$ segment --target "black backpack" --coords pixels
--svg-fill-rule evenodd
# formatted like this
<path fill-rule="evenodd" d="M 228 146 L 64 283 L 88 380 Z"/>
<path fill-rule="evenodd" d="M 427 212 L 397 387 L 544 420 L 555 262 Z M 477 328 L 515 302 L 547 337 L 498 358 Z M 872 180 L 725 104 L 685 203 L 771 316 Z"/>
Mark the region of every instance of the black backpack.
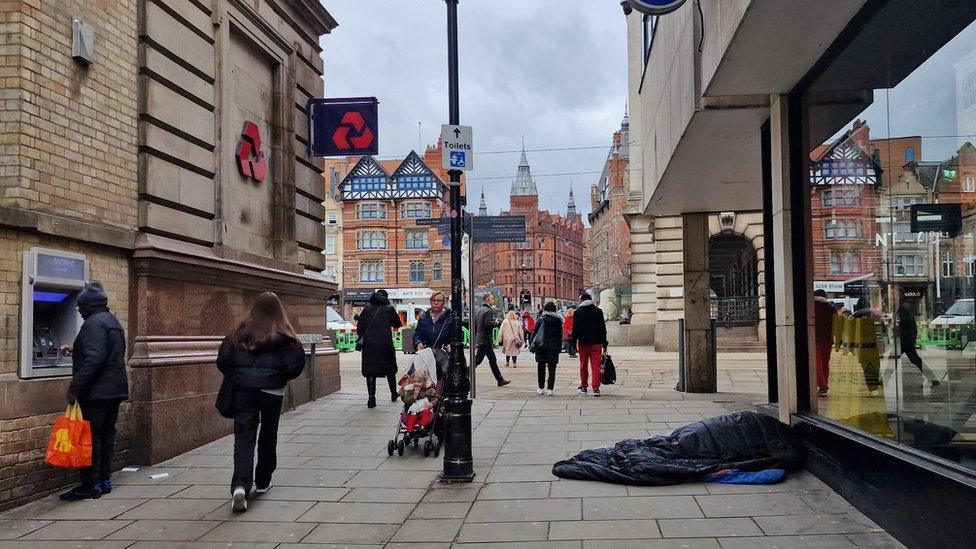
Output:
<path fill-rule="evenodd" d="M 617 376 L 614 364 L 610 355 L 605 354 L 602 358 L 601 365 L 601 384 L 606 385 L 611 385 L 615 383 Z"/>

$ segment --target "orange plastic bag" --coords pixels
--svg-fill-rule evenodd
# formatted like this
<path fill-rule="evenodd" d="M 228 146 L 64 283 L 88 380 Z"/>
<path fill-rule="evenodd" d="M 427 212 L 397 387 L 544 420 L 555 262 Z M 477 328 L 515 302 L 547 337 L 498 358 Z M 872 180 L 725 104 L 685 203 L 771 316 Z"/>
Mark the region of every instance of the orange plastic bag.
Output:
<path fill-rule="evenodd" d="M 55 467 L 68 469 L 90 467 L 92 463 L 92 437 L 90 423 L 83 419 L 80 405 L 76 403 L 67 407 L 65 414 L 57 419 L 53 428 L 45 458 L 46 462 Z"/>

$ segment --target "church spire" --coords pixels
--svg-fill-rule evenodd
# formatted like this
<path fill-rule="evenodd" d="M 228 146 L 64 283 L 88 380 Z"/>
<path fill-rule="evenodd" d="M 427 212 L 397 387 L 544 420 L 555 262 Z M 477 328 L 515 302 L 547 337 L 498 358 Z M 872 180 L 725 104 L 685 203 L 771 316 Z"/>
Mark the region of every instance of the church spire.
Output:
<path fill-rule="evenodd" d="M 521 156 L 517 171 L 516 177 L 512 185 L 510 194 L 513 196 L 520 195 L 538 195 L 535 183 L 532 178 L 529 164 L 527 159 L 523 140 Z"/>
<path fill-rule="evenodd" d="M 483 187 L 481 191 L 479 211 L 478 216 L 486 216 L 488 215 L 487 211 L 487 207 Z"/>
<path fill-rule="evenodd" d="M 572 187 L 569 194 L 569 200 L 567 208 L 567 221 L 573 222 L 577 220 L 577 215 L 576 205 Z"/>

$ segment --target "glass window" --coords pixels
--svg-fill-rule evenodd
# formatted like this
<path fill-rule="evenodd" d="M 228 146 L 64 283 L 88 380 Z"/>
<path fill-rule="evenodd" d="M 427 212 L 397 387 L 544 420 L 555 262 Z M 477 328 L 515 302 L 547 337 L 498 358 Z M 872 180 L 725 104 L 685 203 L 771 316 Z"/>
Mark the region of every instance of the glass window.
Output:
<path fill-rule="evenodd" d="M 409 265 L 409 278 L 410 282 L 425 282 L 425 265 L 423 261 L 411 261 Z"/>
<path fill-rule="evenodd" d="M 913 147 L 909 146 L 905 148 L 904 155 L 904 160 L 905 164 L 915 161 L 915 150 Z"/>
<path fill-rule="evenodd" d="M 974 176 L 966 176 L 964 179 L 963 191 L 969 193 L 976 192 L 976 183 L 974 183 Z"/>
<path fill-rule="evenodd" d="M 950 249 L 942 253 L 942 277 L 952 277 L 954 274 L 954 254 Z"/>
<path fill-rule="evenodd" d="M 323 272 L 324 276 L 328 279 L 330 279 L 334 280 L 335 278 L 335 267 L 333 266 L 326 266 L 324 271 Z"/>
<path fill-rule="evenodd" d="M 360 261 L 360 282 L 367 283 L 384 282 L 384 265 L 383 261 Z"/>
<path fill-rule="evenodd" d="M 357 236 L 357 249 L 362 250 L 368 250 L 387 249 L 387 243 L 386 232 L 381 230 L 369 230 L 367 231 L 360 231 Z"/>
<path fill-rule="evenodd" d="M 325 253 L 330 254 L 335 254 L 335 235 L 326 235 L 326 240 Z"/>
<path fill-rule="evenodd" d="M 333 212 L 331 212 L 327 214 L 327 218 L 328 224 L 332 225 L 336 225 L 337 223 L 337 213 Z"/>
<path fill-rule="evenodd" d="M 439 261 L 435 261 L 433 265 L 433 281 L 438 282 L 443 280 L 443 274 L 442 263 Z"/>
<path fill-rule="evenodd" d="M 428 230 L 423 230 L 421 231 L 405 231 L 406 239 L 406 249 L 428 249 Z"/>
<path fill-rule="evenodd" d="M 357 205 L 357 219 L 387 219 L 386 205 L 379 203 L 361 203 Z"/>
<path fill-rule="evenodd" d="M 407 219 L 430 218 L 431 216 L 431 204 L 428 202 L 408 202 L 403 205 L 402 217 Z"/>

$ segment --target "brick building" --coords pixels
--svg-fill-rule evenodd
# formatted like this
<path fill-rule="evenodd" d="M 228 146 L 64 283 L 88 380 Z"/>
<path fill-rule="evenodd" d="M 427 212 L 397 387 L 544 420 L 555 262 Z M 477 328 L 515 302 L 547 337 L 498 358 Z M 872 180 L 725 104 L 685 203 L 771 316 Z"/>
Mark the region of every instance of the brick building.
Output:
<path fill-rule="evenodd" d="M 388 289 L 393 304 L 408 303 L 425 306 L 431 293 L 439 290 L 450 296 L 450 244 L 433 225 L 418 225 L 417 220 L 445 216 L 447 208 L 447 175 L 441 167 L 441 149 L 439 145 L 427 148 L 423 157 L 413 151 L 402 160 L 378 160 L 370 156 L 345 159 L 347 171 L 339 186 L 342 214 L 342 314 L 349 320 L 367 302 L 370 294 L 377 289 Z"/>
<path fill-rule="evenodd" d="M 619 131 L 614 132 L 611 147 L 598 183 L 591 186 L 590 194 L 591 212 L 588 216 L 589 226 L 586 239 L 586 256 L 588 260 L 588 285 L 596 292 L 613 291 L 618 310 L 630 309 L 631 305 L 631 247 L 630 230 L 624 215 L 629 193 L 629 118 L 625 115 Z"/>
<path fill-rule="evenodd" d="M 323 304 L 333 289 L 319 274 L 323 266 L 322 162 L 305 156 L 305 100 L 323 94 L 319 38 L 337 25 L 320 3 L 303 0 L 269 0 L 258 4 L 232 1 L 138 0 L 119 2 L 34 0 L 6 3 L 0 15 L 0 43 L 4 44 L 0 140 L 0 362 L 0 510 L 55 491 L 76 477 L 42 463 L 53 419 L 62 411 L 71 368 L 52 343 L 71 344 L 80 321 L 71 303 L 85 280 L 102 280 L 110 295 L 110 305 L 127 329 L 131 401 L 122 407 L 116 465 L 155 463 L 228 433 L 231 427 L 212 408 L 220 377 L 213 364 L 220 341 L 245 314 L 250 301 L 258 292 L 273 288 L 283 299 L 299 332 L 324 330 Z M 319 359 L 313 391 L 306 375 L 293 384 L 293 404 L 339 387 L 337 356 L 330 349 Z M 86 27 L 94 32 L 86 51 L 73 51 L 73 37 L 86 37 Z"/>
<path fill-rule="evenodd" d="M 517 303 L 524 307 L 534 308 L 552 299 L 563 305 L 576 303 L 584 277 L 584 229 L 571 191 L 566 216 L 546 211 L 540 211 L 538 194 L 524 150 L 510 192 L 510 208 L 499 215 L 520 215 L 526 218 L 526 241 L 518 243 L 502 243 L 478 244 L 474 246 L 474 282 L 480 288 L 499 288 L 506 301 L 505 305 Z M 487 215 L 483 194 L 479 215 Z"/>

